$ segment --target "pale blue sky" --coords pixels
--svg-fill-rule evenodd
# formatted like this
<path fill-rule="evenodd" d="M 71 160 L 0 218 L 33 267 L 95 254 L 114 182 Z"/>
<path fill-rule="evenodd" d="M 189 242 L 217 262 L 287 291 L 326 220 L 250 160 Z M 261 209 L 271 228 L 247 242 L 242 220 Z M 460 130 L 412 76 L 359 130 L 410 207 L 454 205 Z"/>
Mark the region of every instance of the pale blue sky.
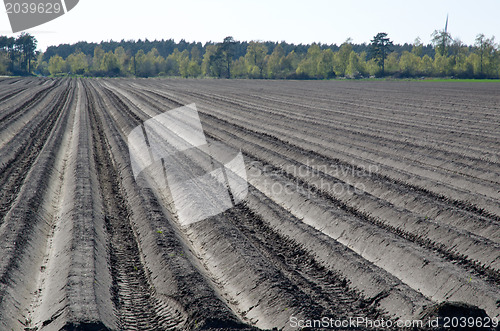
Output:
<path fill-rule="evenodd" d="M 161 0 L 120 1 L 116 0 L 80 0 L 79 4 L 65 15 L 53 21 L 29 30 L 39 40 L 39 48 L 44 50 L 47 46 L 62 43 L 73 43 L 81 40 L 98 42 L 102 40 L 141 39 L 168 39 L 194 41 L 220 41 L 226 36 L 231 35 L 237 40 L 258 40 L 283 41 L 298 43 L 341 43 L 349 37 L 356 43 L 368 42 L 377 32 L 387 32 L 392 40 L 397 43 L 411 42 L 419 36 L 425 44 L 430 41 L 430 35 L 434 30 L 443 28 L 447 13 L 449 14 L 449 30 L 453 37 L 458 37 L 467 44 L 472 44 L 477 33 L 500 36 L 500 0 L 422 0 L 418 1 L 372 0 L 343 1 L 309 0 L 298 1 L 268 0 L 239 1 L 235 0 L 185 0 L 181 1 Z M 0 15 L 0 34 L 9 35 L 10 26 L 4 10 Z"/>

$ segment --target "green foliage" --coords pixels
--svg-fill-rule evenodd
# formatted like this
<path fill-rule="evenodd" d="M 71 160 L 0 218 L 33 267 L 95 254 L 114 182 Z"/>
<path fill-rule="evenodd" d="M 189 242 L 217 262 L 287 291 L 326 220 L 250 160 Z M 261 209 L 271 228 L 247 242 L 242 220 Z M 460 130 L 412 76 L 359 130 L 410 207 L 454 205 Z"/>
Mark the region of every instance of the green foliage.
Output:
<path fill-rule="evenodd" d="M 319 74 L 318 69 L 320 61 L 322 56 L 322 52 L 320 48 L 317 44 L 312 44 L 309 48 L 306 56 L 298 65 L 296 72 L 299 78 L 319 78 Z"/>
<path fill-rule="evenodd" d="M 498 73 L 498 66 L 495 66 L 498 55 L 495 51 L 494 37 L 486 38 L 484 34 L 479 34 L 476 38 L 475 42 L 476 49 L 476 53 L 479 57 L 479 75 L 481 78 L 486 77 L 491 77 Z"/>
<path fill-rule="evenodd" d="M 105 53 L 101 47 L 96 47 L 94 50 L 94 54 L 92 62 L 92 68 L 93 72 L 99 73 L 101 69 L 101 64 Z"/>
<path fill-rule="evenodd" d="M 208 45 L 205 55 L 203 59 L 202 68 L 202 73 L 205 75 L 222 78 L 231 78 L 231 68 L 233 64 L 234 60 L 234 47 L 237 43 L 233 38 L 229 36 L 224 39 L 222 43 L 218 43 L 217 45 Z"/>
<path fill-rule="evenodd" d="M 215 70 L 213 61 L 216 55 L 217 51 L 217 46 L 215 45 L 207 45 L 206 48 L 205 53 L 203 57 L 201 68 L 203 77 L 204 76 L 215 76 L 216 74 L 216 70 Z"/>
<path fill-rule="evenodd" d="M 367 75 L 368 69 L 367 71 L 366 57 L 366 53 L 364 53 L 364 52 L 360 55 L 353 51 L 352 50 L 349 56 L 349 63 L 346 70 L 346 76 L 352 78 L 361 78 Z"/>
<path fill-rule="evenodd" d="M 434 46 L 436 50 L 436 52 L 442 56 L 444 56 L 449 53 L 448 52 L 449 48 L 453 41 L 450 33 L 449 33 L 445 30 L 435 30 L 432 34 L 432 43 Z"/>
<path fill-rule="evenodd" d="M 7 75 L 11 73 L 8 70 L 9 59 L 7 54 L 5 53 L 0 53 L 0 75 Z"/>
<path fill-rule="evenodd" d="M 179 76 L 180 74 L 180 63 L 183 57 L 181 51 L 180 53 L 178 49 L 175 49 L 173 53 L 168 56 L 165 61 L 165 67 L 164 72 L 169 76 Z"/>
<path fill-rule="evenodd" d="M 100 72 L 107 76 L 116 76 L 120 73 L 120 69 L 117 58 L 116 57 L 112 51 L 105 53 L 101 62 Z"/>
<path fill-rule="evenodd" d="M 234 46 L 236 43 L 232 36 L 227 36 L 229 37 L 224 38 L 223 42 L 218 44 L 217 51 L 214 59 L 217 70 L 218 76 L 221 77 L 231 78 L 231 69 L 232 61 L 234 54 Z"/>
<path fill-rule="evenodd" d="M 29 34 L 24 32 L 16 39 L 15 43 L 20 51 L 20 60 L 19 58 L 20 66 L 20 70 L 27 74 L 31 73 L 31 62 L 36 56 L 35 52 L 36 50 L 37 42 L 36 38 Z"/>
<path fill-rule="evenodd" d="M 179 72 L 181 76 L 181 77 L 186 78 L 190 75 L 188 73 L 189 61 L 190 63 L 189 57 L 185 53 L 181 53 L 181 57 L 180 57 L 178 62 L 179 64 Z M 186 52 L 187 54 L 187 51 L 185 51 Z"/>
<path fill-rule="evenodd" d="M 317 72 L 318 78 L 329 79 L 335 77 L 335 73 L 333 69 L 334 58 L 334 54 L 332 50 L 328 49 L 321 52 L 323 53 L 320 56 L 319 61 L 317 67 Z"/>
<path fill-rule="evenodd" d="M 377 34 L 371 41 L 371 46 L 372 56 L 379 65 L 381 69 L 382 76 L 386 75 L 385 74 L 385 61 L 388 55 L 392 50 L 391 46 L 393 46 L 393 42 L 387 37 L 387 33 L 381 33 Z M 391 69 L 393 69 L 393 64 L 391 61 Z"/>
<path fill-rule="evenodd" d="M 49 61 L 48 65 L 48 69 L 51 75 L 56 75 L 60 74 L 68 72 L 67 71 L 67 64 L 65 60 L 61 57 L 57 55 L 52 57 Z"/>
<path fill-rule="evenodd" d="M 201 74 L 201 68 L 199 63 L 195 60 L 191 60 L 188 64 L 187 73 L 188 77 L 199 77 Z"/>
<path fill-rule="evenodd" d="M 450 58 L 446 56 L 443 56 L 438 53 L 435 57 L 433 66 L 434 68 L 433 72 L 434 76 L 450 76 L 452 71 L 451 72 L 452 68 Z"/>
<path fill-rule="evenodd" d="M 89 68 L 88 62 L 86 57 L 83 53 L 79 52 L 75 54 L 70 54 L 67 59 L 66 61 L 69 66 L 71 74 L 81 75 L 84 74 L 88 72 Z"/>
<path fill-rule="evenodd" d="M 131 59 L 130 55 L 126 52 L 122 46 L 120 46 L 115 49 L 114 54 L 117 60 L 121 75 L 125 75 L 129 74 L 130 64 Z"/>
<path fill-rule="evenodd" d="M 407 51 L 404 51 L 399 60 L 399 65 L 401 74 L 405 77 L 412 77 L 416 76 L 419 71 L 420 60 L 421 60 L 419 56 L 414 52 L 411 53 Z"/>
<path fill-rule="evenodd" d="M 414 42 L 412 49 L 412 53 L 419 57 L 422 57 L 423 53 L 423 45 L 420 38 L 418 37 L 417 37 Z"/>
<path fill-rule="evenodd" d="M 269 57 L 267 63 L 267 71 L 266 75 L 269 77 L 282 78 L 282 65 L 284 57 L 284 51 L 281 45 L 277 45 L 272 53 Z"/>
<path fill-rule="evenodd" d="M 37 51 L 36 53 L 37 42 L 36 38 L 28 33 L 22 32 L 17 38 L 11 37 L 0 36 L 0 71 L 5 74 L 28 75 L 32 73 L 33 65 L 37 58 Z"/>
<path fill-rule="evenodd" d="M 190 53 L 191 55 L 191 60 L 197 62 L 199 64 L 201 61 L 201 53 L 198 47 L 194 46 L 191 51 Z"/>
<path fill-rule="evenodd" d="M 500 78 L 500 51 L 492 38 L 487 38 L 483 35 L 478 35 L 474 46 L 463 45 L 458 39 L 453 40 L 446 31 L 437 31 L 433 34 L 434 40 L 434 49 L 429 53 L 429 45 L 424 46 L 418 37 L 412 45 L 394 46 L 385 32 L 375 35 L 370 45 L 354 45 L 349 38 L 341 46 L 316 44 L 292 46 L 284 42 L 276 43 L 258 41 L 242 42 L 235 41 L 232 37 L 226 37 L 222 42 L 205 44 L 165 41 L 170 46 L 178 44 L 166 53 L 162 43 L 156 43 L 160 48 L 143 46 L 152 42 L 125 42 L 115 43 L 116 47 L 110 50 L 108 42 L 95 45 L 90 52 L 75 48 L 73 52 L 65 55 L 54 54 L 47 58 L 45 54 L 32 53 L 32 46 L 36 44 L 36 39 L 28 35 L 24 34 L 17 38 L 0 37 L 0 74 L 10 74 L 31 71 L 43 75 L 63 75 L 67 74 L 101 76 L 128 76 L 149 77 L 162 76 L 195 77 L 277 79 L 328 79 L 339 77 L 355 79 L 381 75 L 392 75 L 396 77 L 425 77 Z M 140 45 L 132 51 L 127 45 Z M 392 50 L 399 47 L 399 51 Z"/>
<path fill-rule="evenodd" d="M 285 77 L 291 77 L 295 72 L 297 67 L 300 60 L 298 55 L 294 52 L 296 51 L 292 51 L 283 59 L 282 63 L 282 67 L 284 72 Z"/>
<path fill-rule="evenodd" d="M 428 55 L 424 55 L 421 60 L 420 62 L 419 69 L 418 71 L 420 75 L 427 76 L 431 76 L 433 72 L 433 61 Z"/>
<path fill-rule="evenodd" d="M 349 38 L 347 41 L 342 44 L 338 52 L 335 54 L 334 59 L 334 71 L 337 76 L 341 76 L 345 77 L 346 75 L 347 68 L 349 64 L 350 55 L 353 50 L 352 44 L 351 43 Z"/>
<path fill-rule="evenodd" d="M 249 77 L 254 78 L 264 78 L 265 69 L 269 58 L 267 55 L 268 51 L 267 47 L 262 43 L 254 41 L 251 41 L 247 48 L 247 52 L 245 56 L 245 61 L 247 72 Z"/>
<path fill-rule="evenodd" d="M 249 78 L 248 74 L 247 65 L 245 58 L 243 56 L 238 59 L 234 61 L 233 60 L 232 70 L 232 74 L 234 78 Z"/>
<path fill-rule="evenodd" d="M 388 55 L 387 56 L 385 66 L 386 70 L 382 72 L 383 75 L 387 74 L 391 75 L 395 75 L 398 74 L 399 70 L 399 55 L 393 52 Z"/>
<path fill-rule="evenodd" d="M 375 59 L 372 58 L 366 62 L 366 66 L 368 73 L 370 77 L 375 77 L 380 71 L 379 65 L 378 64 Z"/>

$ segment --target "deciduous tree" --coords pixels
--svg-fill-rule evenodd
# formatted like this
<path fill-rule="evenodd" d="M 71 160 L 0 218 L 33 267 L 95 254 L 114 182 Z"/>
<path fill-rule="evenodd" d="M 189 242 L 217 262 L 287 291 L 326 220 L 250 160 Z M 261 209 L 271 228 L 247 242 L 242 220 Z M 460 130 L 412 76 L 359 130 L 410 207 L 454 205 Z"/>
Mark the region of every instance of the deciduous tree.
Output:
<path fill-rule="evenodd" d="M 416 75 L 418 71 L 420 59 L 420 57 L 418 56 L 413 52 L 404 51 L 401 56 L 399 60 L 399 67 L 402 75 L 408 77 L 412 77 Z"/>
<path fill-rule="evenodd" d="M 328 79 L 335 77 L 335 73 L 333 68 L 334 64 L 334 54 L 332 50 L 330 49 L 325 49 L 327 50 L 323 50 L 320 56 L 319 61 L 317 67 L 317 74 L 319 78 Z"/>
<path fill-rule="evenodd" d="M 414 41 L 412 49 L 412 53 L 419 57 L 422 57 L 423 53 L 423 45 L 420 38 L 418 36 Z"/>
<path fill-rule="evenodd" d="M 92 71 L 97 73 L 98 72 L 101 70 L 102 59 L 104 58 L 104 54 L 105 54 L 104 50 L 99 46 L 96 46 L 94 50 L 94 55 L 92 59 Z"/>
<path fill-rule="evenodd" d="M 279 44 L 274 48 L 274 49 L 272 53 L 269 57 L 267 64 L 267 73 L 268 77 L 273 78 L 284 78 L 284 70 L 283 65 L 285 54 L 283 47 Z"/>
<path fill-rule="evenodd" d="M 298 65 L 296 71 L 297 75 L 303 78 L 318 78 L 318 66 L 322 53 L 322 52 L 318 44 L 312 44 L 309 48 L 307 52 L 306 56 Z"/>
<path fill-rule="evenodd" d="M 52 57 L 49 59 L 48 69 L 51 75 L 55 75 L 67 72 L 67 68 L 65 60 L 60 56 L 56 55 Z"/>
<path fill-rule="evenodd" d="M 118 61 L 116 57 L 113 52 L 109 51 L 109 52 L 105 53 L 102 60 L 101 65 L 100 72 L 108 76 L 115 76 L 119 75 L 120 71 L 120 69 Z"/>
<path fill-rule="evenodd" d="M 448 50 L 453 40 L 450 33 L 445 30 L 435 30 L 431 35 L 432 39 L 432 43 L 436 49 L 436 53 L 440 54 L 441 56 L 445 56 L 448 52 Z"/>
<path fill-rule="evenodd" d="M 364 64 L 364 59 L 361 58 L 356 52 L 352 51 L 349 57 L 349 63 L 347 67 L 346 73 L 346 77 L 347 76 L 351 78 L 360 78 L 366 74 L 366 68 Z"/>
<path fill-rule="evenodd" d="M 335 52 L 334 61 L 334 71 L 337 76 L 342 76 L 343 78 L 346 74 L 346 71 L 349 64 L 349 61 L 350 55 L 353 49 L 352 46 L 351 39 L 349 38 L 342 44 L 338 52 L 336 54 Z"/>
<path fill-rule="evenodd" d="M 202 75 L 205 76 L 216 76 L 216 74 L 214 66 L 214 61 L 217 51 L 217 46 L 215 45 L 207 45 L 205 48 L 205 53 L 203 57 L 201 69 L 202 69 Z"/>
<path fill-rule="evenodd" d="M 78 52 L 75 54 L 70 54 L 66 60 L 66 61 L 69 66 L 71 73 L 81 75 L 87 72 L 89 68 L 87 58 L 82 52 Z"/>
<path fill-rule="evenodd" d="M 247 67 L 247 71 L 250 77 L 257 78 L 263 78 L 264 74 L 264 70 L 266 66 L 266 64 L 268 49 L 263 43 L 255 41 L 251 41 L 247 47 L 247 51 L 245 56 L 245 60 Z"/>
<path fill-rule="evenodd" d="M 476 52 L 479 56 L 480 66 L 480 75 L 481 77 L 485 76 L 485 73 L 489 74 L 493 71 L 490 65 L 493 63 L 492 59 L 495 53 L 495 48 L 494 37 L 486 38 L 484 34 L 478 34 L 475 40 Z"/>

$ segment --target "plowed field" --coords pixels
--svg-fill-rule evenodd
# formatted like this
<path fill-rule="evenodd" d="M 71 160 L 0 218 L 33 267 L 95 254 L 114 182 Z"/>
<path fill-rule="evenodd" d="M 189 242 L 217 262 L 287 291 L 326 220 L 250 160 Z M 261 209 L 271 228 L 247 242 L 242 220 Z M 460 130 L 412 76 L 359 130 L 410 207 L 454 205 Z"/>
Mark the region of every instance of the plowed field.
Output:
<path fill-rule="evenodd" d="M 500 317 L 500 84 L 488 83 L 206 80 L 0 78 L 0 330 L 54 330 L 82 328 L 95 330 L 240 329 L 293 329 L 292 320 L 367 318 L 373 320 L 403 321 L 430 317 L 437 304 L 450 301 L 456 311 L 483 311 L 491 318 Z M 208 143 L 220 143 L 243 154 L 248 190 L 246 198 L 218 214 L 188 225 L 179 221 L 176 208 L 146 178 L 134 179 L 127 136 L 151 117 L 194 103 Z M 187 153 L 183 158 L 187 171 L 199 172 Z"/>

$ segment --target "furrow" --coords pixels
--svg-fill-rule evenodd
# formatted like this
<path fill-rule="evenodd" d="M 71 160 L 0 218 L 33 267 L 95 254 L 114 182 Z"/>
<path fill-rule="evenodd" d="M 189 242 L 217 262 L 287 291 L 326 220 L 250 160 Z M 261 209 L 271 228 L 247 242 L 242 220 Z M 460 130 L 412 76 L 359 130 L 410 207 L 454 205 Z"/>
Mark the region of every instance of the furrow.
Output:
<path fill-rule="evenodd" d="M 2 329 L 9 329 L 19 330 L 29 326 L 31 322 L 29 316 L 30 310 L 29 306 L 36 292 L 37 281 L 51 231 L 52 217 L 49 206 L 45 203 L 52 193 L 52 187 L 49 181 L 57 170 L 55 166 L 60 144 L 68 122 L 73 93 L 70 82 L 66 80 L 59 86 L 58 97 L 52 105 L 50 115 L 40 128 L 40 132 L 35 146 L 30 151 L 33 155 L 29 156 L 31 161 L 26 164 L 25 175 L 22 181 L 18 181 L 17 195 L 4 217 L 4 221 L 0 228 L 0 237 L 2 244 L 0 248 L 0 325 Z"/>

